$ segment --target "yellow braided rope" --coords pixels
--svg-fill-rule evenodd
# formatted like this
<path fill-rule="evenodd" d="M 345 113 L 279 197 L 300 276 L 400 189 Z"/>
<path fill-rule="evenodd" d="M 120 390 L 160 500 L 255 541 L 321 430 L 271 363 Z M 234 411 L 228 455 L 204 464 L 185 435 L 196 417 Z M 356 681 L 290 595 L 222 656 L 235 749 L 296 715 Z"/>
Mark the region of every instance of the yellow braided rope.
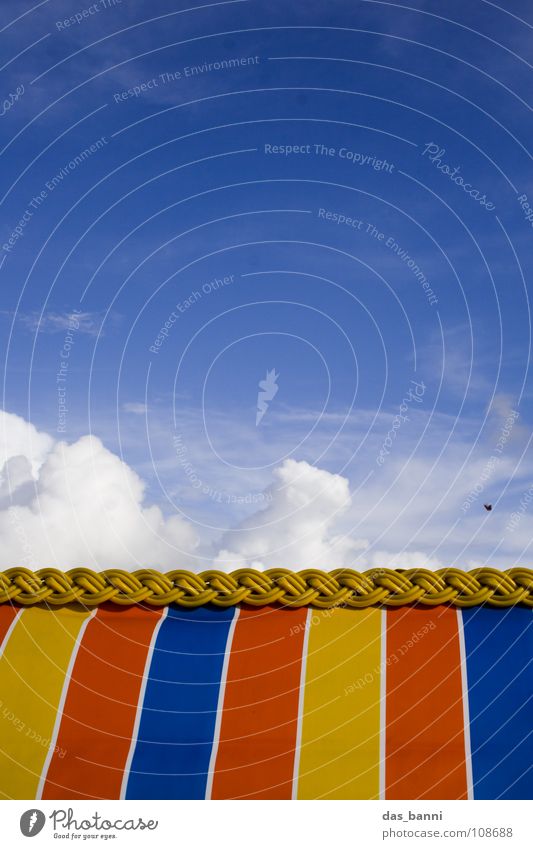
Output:
<path fill-rule="evenodd" d="M 147 568 L 131 572 L 115 569 L 98 572 L 85 568 L 77 568 L 64 572 L 49 567 L 35 572 L 21 567 L 0 572 L 0 603 L 27 605 L 43 602 L 54 605 L 77 602 L 91 607 L 108 602 L 126 606 L 141 603 L 159 607 L 173 603 L 186 608 L 194 608 L 210 603 L 219 607 L 228 607 L 241 603 L 258 606 L 276 603 L 291 607 L 314 606 L 320 608 L 343 607 L 362 608 L 382 604 L 396 607 L 414 603 L 428 605 L 451 604 L 457 607 L 470 607 L 483 604 L 499 607 L 508 607 L 520 603 L 533 608 L 533 569 L 518 568 L 502 571 L 490 568 L 478 568 L 468 572 L 453 568 L 431 571 L 424 569 L 393 570 L 389 569 L 373 569 L 361 573 L 350 569 L 338 569 L 331 572 L 309 569 L 298 572 L 282 569 L 270 569 L 263 572 L 245 568 L 229 573 L 213 570 L 196 573 L 177 569 L 165 574 Z"/>

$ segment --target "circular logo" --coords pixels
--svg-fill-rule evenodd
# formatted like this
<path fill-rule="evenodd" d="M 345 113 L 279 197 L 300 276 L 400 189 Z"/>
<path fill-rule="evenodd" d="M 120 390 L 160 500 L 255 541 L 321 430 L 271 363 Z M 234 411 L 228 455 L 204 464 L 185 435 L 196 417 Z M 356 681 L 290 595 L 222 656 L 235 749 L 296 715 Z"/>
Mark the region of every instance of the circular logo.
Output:
<path fill-rule="evenodd" d="M 32 837 L 38 834 L 44 827 L 46 820 L 45 814 L 41 811 L 37 809 L 30 809 L 23 813 L 20 819 L 20 829 L 23 835 L 27 837 Z"/>

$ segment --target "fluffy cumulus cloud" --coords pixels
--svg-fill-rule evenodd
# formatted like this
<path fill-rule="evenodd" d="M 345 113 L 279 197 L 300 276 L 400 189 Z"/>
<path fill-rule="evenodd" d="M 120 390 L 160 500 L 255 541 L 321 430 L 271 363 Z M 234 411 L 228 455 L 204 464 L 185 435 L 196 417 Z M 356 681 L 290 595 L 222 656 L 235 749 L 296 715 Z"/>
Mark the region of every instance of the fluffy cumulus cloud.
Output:
<path fill-rule="evenodd" d="M 296 569 L 313 568 L 333 569 L 348 565 L 366 544 L 365 540 L 356 540 L 334 531 L 351 504 L 348 479 L 313 466 L 306 462 L 289 459 L 274 471 L 274 483 L 269 492 L 271 499 L 269 505 L 226 534 L 216 560 L 216 566 L 223 569 L 250 566 L 257 568 L 281 567 Z"/>
<path fill-rule="evenodd" d="M 0 411 L 0 534 L 2 539 L 0 567 L 23 565 L 33 568 L 52 566 L 59 568 L 87 567 L 132 569 L 142 567 L 173 568 L 198 544 L 191 526 L 178 516 L 166 518 L 158 506 L 148 506 L 144 503 L 145 485 L 136 472 L 109 450 L 95 436 L 84 436 L 74 443 L 57 442 L 19 417 Z"/>
<path fill-rule="evenodd" d="M 443 565 L 438 558 L 428 556 L 423 550 L 373 549 L 368 539 L 359 538 L 353 529 L 358 511 L 351 495 L 347 478 L 313 466 L 306 462 L 289 459 L 274 471 L 274 483 L 268 492 L 270 502 L 267 508 L 259 511 L 225 535 L 215 561 L 215 566 L 225 570 L 247 566 L 260 569 L 278 567 L 296 569 L 317 568 L 328 570 L 339 568 L 353 568 L 359 570 L 375 568 L 438 568 Z"/>
<path fill-rule="evenodd" d="M 20 417 L 0 410 L 0 470 L 8 460 L 18 457 L 24 457 L 31 468 L 33 475 L 37 475 L 39 469 L 53 444 L 53 440 L 49 435 L 40 432 L 32 425 Z"/>
<path fill-rule="evenodd" d="M 146 504 L 146 485 L 135 471 L 94 436 L 84 436 L 71 444 L 54 439 L 18 416 L 0 411 L 0 569 L 19 564 L 33 569 L 49 566 L 65 569 L 82 566 L 98 569 L 154 567 L 165 570 L 183 567 L 199 570 L 214 566 L 227 571 L 248 565 L 260 569 L 272 567 L 333 569 L 344 567 L 362 569 L 380 566 L 437 568 L 441 560 L 424 552 L 425 544 L 409 546 L 426 512 L 411 517 L 415 524 L 410 528 L 403 516 L 400 529 L 394 534 L 397 508 L 388 515 L 380 490 L 367 485 L 364 493 L 351 493 L 348 479 L 300 460 L 287 459 L 272 472 L 272 483 L 265 493 L 266 505 L 214 540 L 208 536 L 208 528 L 198 534 L 192 524 L 177 513 L 167 517 L 157 505 Z M 365 535 L 375 542 L 359 538 L 358 524 L 365 528 Z M 372 520 L 373 508 L 377 503 L 380 522 Z"/>

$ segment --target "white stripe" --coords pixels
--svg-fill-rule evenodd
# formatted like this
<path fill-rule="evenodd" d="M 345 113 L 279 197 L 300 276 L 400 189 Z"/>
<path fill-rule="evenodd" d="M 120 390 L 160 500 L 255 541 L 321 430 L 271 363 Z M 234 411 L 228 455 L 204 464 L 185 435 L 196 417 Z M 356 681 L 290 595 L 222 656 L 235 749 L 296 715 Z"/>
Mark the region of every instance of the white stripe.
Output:
<path fill-rule="evenodd" d="M 386 796 L 386 692 L 387 646 L 387 612 L 385 608 L 381 612 L 381 640 L 380 663 L 380 727 L 379 758 L 379 796 L 380 800 L 385 800 Z"/>
<path fill-rule="evenodd" d="M 47 754 L 36 793 L 35 799 L 41 799 L 47 774 L 56 745 L 68 690 L 74 665 L 78 654 L 82 639 L 89 622 L 93 619 L 97 612 L 97 608 L 94 608 L 89 615 L 83 622 L 78 633 L 76 641 L 72 651 L 63 684 L 61 695 L 56 714 L 54 726 Z"/>
<path fill-rule="evenodd" d="M 16 614 L 10 625 L 0 646 L 0 657 L 2 656 L 13 631 L 21 616 L 23 612 L 26 608 L 21 608 Z"/>
<path fill-rule="evenodd" d="M 471 751 L 470 728 L 467 671 L 463 621 L 461 609 L 456 609 L 457 619 L 461 666 L 462 699 L 463 709 L 464 739 L 467 788 L 467 799 L 474 799 L 473 781 Z"/>
<path fill-rule="evenodd" d="M 221 680 L 218 701 L 212 748 L 208 770 L 205 799 L 210 801 L 214 777 L 215 764 L 219 746 L 223 707 L 225 695 L 227 676 L 234 633 L 240 610 L 235 607 L 235 613 L 230 625 L 227 639 L 224 659 L 221 674 Z"/>
<path fill-rule="evenodd" d="M 123 777 L 121 785 L 120 799 L 124 800 L 126 797 L 127 788 L 131 766 L 137 742 L 139 728 L 150 668 L 157 638 L 160 629 L 168 613 L 169 608 L 165 607 L 162 614 L 155 627 L 153 632 L 148 651 L 144 669 L 143 678 L 139 694 L 135 720 L 132 732 L 132 737 L 127 759 L 125 765 Z"/>
<path fill-rule="evenodd" d="M 295 748 L 295 753 L 293 773 L 292 796 L 293 801 L 297 799 L 299 773 L 301 754 L 301 744 L 303 728 L 304 704 L 309 637 L 313 610 L 309 608 L 306 615 L 304 635 L 302 650 L 302 657 L 298 707 L 297 728 Z"/>

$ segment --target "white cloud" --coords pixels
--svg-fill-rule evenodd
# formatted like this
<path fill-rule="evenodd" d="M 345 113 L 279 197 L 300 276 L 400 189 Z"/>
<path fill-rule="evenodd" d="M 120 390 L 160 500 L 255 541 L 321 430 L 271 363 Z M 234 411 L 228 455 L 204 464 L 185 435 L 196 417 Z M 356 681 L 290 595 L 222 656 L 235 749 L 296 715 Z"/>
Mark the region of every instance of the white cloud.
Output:
<path fill-rule="evenodd" d="M 27 313 L 19 313 L 18 318 L 29 330 L 49 333 L 74 332 L 97 337 L 101 333 L 102 316 L 97 313 L 74 311 L 70 313 L 60 313 L 51 311 L 41 314 L 37 312 Z"/>
<path fill-rule="evenodd" d="M 531 433 L 521 417 L 514 422 L 511 433 L 479 496 L 466 514 L 461 507 L 471 491 L 485 475 L 487 463 L 496 449 L 513 400 L 498 396 L 483 426 L 475 415 L 454 416 L 433 411 L 429 404 L 411 411 L 384 466 L 376 466 L 376 458 L 398 406 L 379 412 L 359 409 L 339 435 L 339 417 L 331 413 L 304 443 L 309 424 L 317 419 L 313 411 L 273 408 L 271 420 L 276 426 L 274 439 L 241 418 L 211 417 L 210 428 L 224 463 L 217 462 L 204 438 L 200 421 L 185 409 L 180 409 L 179 431 L 187 448 L 186 458 L 205 487 L 220 498 L 210 497 L 192 486 L 180 462 L 167 450 L 172 438 L 167 426 L 157 428 L 157 407 L 150 422 L 151 442 L 158 454 L 153 461 L 161 482 L 176 504 L 203 526 L 200 569 L 211 567 L 213 554 L 222 569 L 236 568 L 244 564 L 277 567 L 332 569 L 340 565 L 360 570 L 385 566 L 403 568 L 453 566 L 466 569 L 471 560 L 500 568 L 531 564 L 528 540 L 532 539 L 533 506 L 512 534 L 506 528 L 510 516 L 533 479 L 533 467 L 527 445 Z M 277 471 L 271 487 L 274 455 L 295 457 L 295 445 L 299 445 L 297 459 L 314 475 L 337 473 L 351 493 L 345 509 L 332 508 L 324 492 L 325 507 L 319 499 L 289 519 L 288 495 L 281 490 Z M 257 468 L 242 470 L 243 446 Z M 307 514 L 315 529 L 300 531 Z M 495 504 L 490 514 L 483 509 L 483 500 Z M 265 507 L 265 493 L 272 498 L 267 512 L 259 508 Z M 302 493 L 303 480 L 291 489 Z M 151 474 L 147 462 L 142 474 Z"/>
<path fill-rule="evenodd" d="M 439 559 L 430 557 L 422 551 L 400 551 L 396 552 L 382 551 L 374 551 L 369 561 L 365 561 L 364 568 L 410 569 L 414 568 L 435 569 L 441 568 L 443 564 Z"/>
<path fill-rule="evenodd" d="M 159 507 L 144 505 L 145 485 L 137 473 L 93 436 L 84 436 L 74 443 L 55 442 L 18 417 L 2 412 L 4 465 L 1 474 L 3 501 L 0 511 L 0 533 L 2 540 L 0 567 L 5 568 L 18 564 L 33 568 L 51 566 L 64 569 L 82 566 L 100 569 L 116 567 L 132 570 L 139 567 L 174 568 L 197 547 L 197 539 L 192 527 L 178 515 L 166 519 Z"/>
<path fill-rule="evenodd" d="M 49 435 L 40 432 L 31 424 L 19 416 L 0 410 L 0 471 L 8 459 L 21 455 L 28 459 L 33 475 L 37 475 L 39 469 L 53 444 L 53 439 Z"/>
<path fill-rule="evenodd" d="M 127 402 L 122 405 L 124 412 L 136 415 L 145 415 L 148 409 L 147 405 L 143 403 L 133 402 Z"/>
<path fill-rule="evenodd" d="M 261 568 L 280 566 L 293 569 L 316 568 L 333 569 L 348 565 L 359 550 L 367 544 L 365 540 L 354 540 L 334 532 L 337 519 L 350 507 L 351 501 L 348 480 L 344 477 L 312 466 L 306 462 L 287 459 L 274 471 L 275 485 L 268 491 L 272 499 L 267 508 L 256 513 L 224 536 L 216 560 L 216 567 L 230 569 L 246 565 Z"/>
<path fill-rule="evenodd" d="M 143 476 L 155 482 L 154 472 L 164 472 L 160 485 L 175 484 L 175 516 L 167 517 L 158 505 L 147 503 L 144 479 L 95 437 L 85 436 L 70 444 L 58 442 L 18 416 L 0 412 L 0 569 L 17 564 L 36 568 L 48 565 L 65 568 L 83 565 L 98 569 L 113 567 L 132 569 L 140 567 L 207 569 L 213 566 L 228 570 L 243 566 L 329 569 L 395 567 L 400 568 L 454 566 L 465 568 L 481 563 L 504 568 L 531 563 L 533 507 L 520 508 L 521 499 L 533 479 L 528 430 L 518 419 L 501 454 L 486 476 L 487 460 L 494 453 L 509 404 L 497 401 L 486 425 L 488 438 L 472 438 L 470 424 L 447 445 L 447 436 L 454 421 L 432 415 L 433 434 L 415 451 L 422 425 L 413 418 L 401 434 L 403 442 L 382 467 L 375 467 L 376 450 L 390 421 L 386 416 L 356 461 L 337 474 L 304 460 L 286 459 L 273 469 L 245 470 L 224 465 L 226 477 L 209 468 L 209 454 L 191 454 L 196 472 L 205 485 L 221 496 L 242 493 L 254 485 L 257 498 L 232 505 L 223 497 L 214 499 L 180 479 L 184 472 L 176 457 L 151 457 L 153 466 L 147 462 L 145 442 L 130 442 L 130 454 L 138 453 Z M 170 435 L 162 427 L 151 434 L 151 444 L 162 450 Z M 462 508 L 466 496 L 483 479 L 483 489 L 466 513 Z M 234 437 L 232 443 L 247 444 L 256 461 L 262 458 L 260 443 Z M 340 439 L 336 459 L 325 458 L 330 468 L 341 467 Z M 361 438 L 355 425 L 345 439 L 356 445 Z M 183 438 L 188 446 L 197 447 L 192 427 Z M 509 527 L 512 511 L 521 510 L 519 520 Z M 483 509 L 483 500 L 494 504 L 491 514 Z M 195 503 L 187 493 L 188 488 L 199 498 Z"/>

